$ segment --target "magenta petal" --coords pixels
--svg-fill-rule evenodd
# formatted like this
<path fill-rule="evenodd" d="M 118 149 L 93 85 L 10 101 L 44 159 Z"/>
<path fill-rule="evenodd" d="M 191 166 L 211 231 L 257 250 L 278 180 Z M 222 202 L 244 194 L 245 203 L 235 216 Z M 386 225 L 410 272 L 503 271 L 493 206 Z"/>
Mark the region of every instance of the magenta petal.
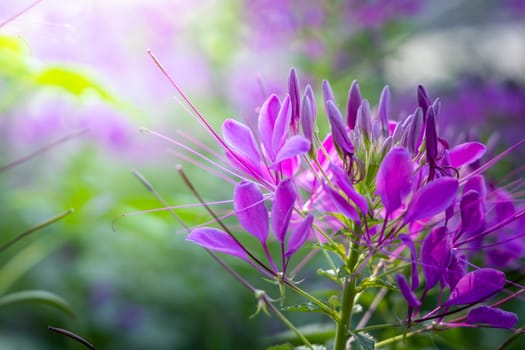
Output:
<path fill-rule="evenodd" d="M 476 231 L 481 228 L 484 223 L 484 214 L 483 203 L 478 192 L 474 190 L 470 190 L 462 196 L 460 204 L 461 222 L 462 231 L 466 233 L 472 233 Z"/>
<path fill-rule="evenodd" d="M 467 322 L 471 324 L 487 324 L 493 327 L 509 329 L 514 327 L 518 321 L 518 316 L 514 313 L 505 311 L 500 309 L 487 306 L 480 306 L 470 311 L 467 317 Z"/>
<path fill-rule="evenodd" d="M 378 115 L 381 125 L 382 136 L 387 137 L 389 134 L 389 127 L 388 125 L 391 106 L 391 96 L 389 88 L 387 84 L 383 89 L 380 97 L 378 109 Z"/>
<path fill-rule="evenodd" d="M 446 274 L 442 280 L 442 286 L 448 285 L 452 291 L 453 290 L 461 278 L 467 274 L 467 268 L 466 259 L 463 255 L 458 256 L 454 253 L 451 258 L 451 261 L 449 265 L 446 270 Z"/>
<path fill-rule="evenodd" d="M 311 143 L 304 136 L 296 135 L 289 138 L 279 151 L 276 157 L 274 165 L 282 161 L 308 152 L 310 148 Z"/>
<path fill-rule="evenodd" d="M 271 159 L 274 159 L 275 155 L 273 152 L 272 143 L 272 136 L 274 131 L 275 125 L 281 106 L 279 99 L 276 95 L 271 95 L 264 103 L 261 107 L 258 120 L 258 127 L 261 140 L 265 148 Z"/>
<path fill-rule="evenodd" d="M 275 122 L 272 138 L 272 148 L 273 154 L 277 153 L 284 143 L 287 136 L 291 121 L 291 111 L 292 113 L 290 96 L 286 96 L 282 103 L 279 113 Z"/>
<path fill-rule="evenodd" d="M 240 223 L 246 231 L 253 235 L 257 238 L 264 244 L 268 236 L 269 231 L 268 212 L 265 206 L 262 193 L 256 184 L 246 181 L 244 181 L 237 184 L 234 191 L 234 209 L 237 217 Z"/>
<path fill-rule="evenodd" d="M 404 199 L 409 193 L 411 189 L 413 177 L 413 165 L 410 153 L 405 148 L 397 147 L 389 152 L 382 161 L 376 177 L 376 192 L 381 198 L 387 213 L 391 213 L 401 206 Z"/>
<path fill-rule="evenodd" d="M 285 255 L 286 258 L 290 257 L 293 254 L 303 245 L 310 235 L 311 230 L 313 221 L 313 217 L 310 213 L 304 220 L 301 224 L 299 224 L 291 234 L 289 239 L 287 243 L 287 249 Z"/>
<path fill-rule="evenodd" d="M 313 140 L 314 130 L 314 122 L 316 114 L 315 108 L 310 97 L 309 93 L 305 93 L 302 101 L 302 105 L 300 114 L 300 118 L 303 134 L 310 142 Z M 306 87 L 309 88 L 309 86 Z"/>
<path fill-rule="evenodd" d="M 426 282 L 426 289 L 428 290 L 435 286 L 439 281 L 443 279 L 452 258 L 452 243 L 450 235 L 446 227 L 442 226 L 443 227 L 438 227 L 431 231 L 424 240 L 421 249 L 421 263 Z"/>
<path fill-rule="evenodd" d="M 247 126 L 232 119 L 226 119 L 222 126 L 222 133 L 225 141 L 235 152 L 246 155 L 247 157 L 253 165 L 258 165 L 260 161 L 260 156 L 254 141 L 254 137 L 251 131 Z"/>
<path fill-rule="evenodd" d="M 447 306 L 469 304 L 480 302 L 500 291 L 504 288 L 505 280 L 505 275 L 501 271 L 489 268 L 482 268 L 468 273 L 460 279 L 455 287 L 452 291 L 447 302 L 443 306 Z"/>
<path fill-rule="evenodd" d="M 290 96 L 291 102 L 291 123 L 296 129 L 298 126 L 300 114 L 300 107 L 301 102 L 300 97 L 299 81 L 296 72 L 294 68 L 292 68 L 289 75 L 288 84 L 288 91 Z M 298 130 L 294 130 L 294 134 L 295 132 Z"/>
<path fill-rule="evenodd" d="M 366 216 L 368 211 L 368 204 L 367 199 L 357 192 L 353 187 L 346 172 L 341 168 L 337 166 L 330 162 L 330 169 L 334 176 L 334 181 L 337 186 L 342 189 L 351 201 L 354 202 L 361 211 L 364 216 Z"/>
<path fill-rule="evenodd" d="M 470 164 L 475 161 L 480 159 L 486 151 L 486 146 L 481 143 L 477 142 L 468 142 L 459 145 L 453 148 L 450 152 L 450 158 L 451 166 L 457 168 L 466 165 Z"/>
<path fill-rule="evenodd" d="M 407 301 L 410 307 L 415 308 L 417 308 L 421 306 L 421 302 L 410 288 L 406 279 L 404 275 L 398 273 L 395 277 L 398 285 L 403 296 Z"/>
<path fill-rule="evenodd" d="M 359 224 L 360 223 L 360 219 L 359 215 L 357 211 L 343 196 L 333 189 L 326 185 L 324 187 L 329 196 L 339 212 L 347 217 L 352 220 Z"/>
<path fill-rule="evenodd" d="M 199 228 L 192 231 L 186 238 L 186 240 L 193 242 L 205 248 L 241 258 L 241 259 L 247 260 L 247 255 L 243 248 L 227 233 L 218 229 L 212 228 Z"/>
<path fill-rule="evenodd" d="M 285 179 L 279 183 L 275 192 L 275 197 L 273 202 L 271 214 L 272 228 L 279 242 L 284 243 L 285 236 L 294 206 L 297 195 L 295 186 L 290 179 Z"/>
<path fill-rule="evenodd" d="M 347 134 L 345 125 L 344 125 L 341 113 L 333 101 L 329 100 L 326 104 L 328 116 L 331 127 L 331 131 L 334 143 L 346 154 L 354 154 L 354 147 Z"/>
<path fill-rule="evenodd" d="M 408 223 L 416 220 L 429 218 L 444 211 L 452 204 L 457 192 L 459 184 L 457 179 L 449 177 L 443 177 L 428 183 L 416 192 L 409 205 L 405 217 L 405 222 Z"/>
<path fill-rule="evenodd" d="M 417 253 L 414 243 L 410 236 L 405 234 L 401 234 L 399 237 L 402 242 L 409 248 L 411 255 L 411 266 L 412 264 L 411 273 L 412 282 L 411 286 L 412 290 L 416 290 L 419 286 L 418 266 L 418 262 Z"/>
<path fill-rule="evenodd" d="M 357 117 L 357 112 L 361 104 L 361 97 L 360 90 L 358 82 L 354 80 L 351 85 L 348 95 L 347 102 L 347 125 L 351 130 L 355 128 Z"/>
<path fill-rule="evenodd" d="M 465 184 L 463 188 L 463 193 L 467 193 L 470 190 L 474 190 L 479 193 L 480 198 L 484 201 L 485 198 L 487 193 L 486 188 L 485 180 L 483 176 L 481 175 L 477 175 L 472 177 L 465 183 Z"/>

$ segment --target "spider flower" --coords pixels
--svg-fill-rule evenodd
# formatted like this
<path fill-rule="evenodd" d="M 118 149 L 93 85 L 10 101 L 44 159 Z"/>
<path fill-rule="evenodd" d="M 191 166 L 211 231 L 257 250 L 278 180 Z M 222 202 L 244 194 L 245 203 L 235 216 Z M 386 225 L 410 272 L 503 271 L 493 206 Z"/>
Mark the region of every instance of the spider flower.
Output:
<path fill-rule="evenodd" d="M 314 247 L 328 250 L 341 260 L 342 286 L 356 285 L 357 281 L 376 278 L 364 268 L 375 264 L 387 274 L 390 268 L 397 272 L 393 277 L 409 307 L 408 323 L 435 319 L 443 326 L 487 325 L 512 329 L 518 316 L 494 305 L 482 306 L 503 292 L 508 282 L 501 267 L 525 255 L 523 220 L 525 213 L 509 193 L 487 182 L 483 172 L 504 155 L 483 163 L 486 146 L 476 140 L 455 144 L 440 134 L 438 121 L 442 105 L 437 98 L 433 102 L 425 89 L 419 85 L 413 113 L 396 121 L 390 118 L 390 89 L 385 87 L 376 108 L 362 96 L 356 81 L 350 87 L 343 117 L 328 81 L 322 84 L 324 110 L 331 132 L 320 136 L 316 124 L 319 118 L 312 87 L 306 86 L 302 95 L 296 70 L 291 70 L 287 94 L 283 99 L 272 94 L 261 107 L 256 130 L 229 118 L 223 125 L 223 148 L 235 176 L 241 178 L 234 191 L 234 212 L 243 229 L 260 242 L 271 268 L 259 267 L 285 279 L 289 261 L 311 238 L 318 241 Z M 236 233 L 210 228 L 197 228 L 187 238 L 203 247 L 244 259 L 254 266 L 262 264 L 256 257 L 260 252 L 250 251 L 236 239 Z M 278 270 L 268 245 L 273 240 L 280 246 L 282 265 Z M 448 315 L 468 309 L 467 323 L 448 322 Z M 426 297 L 437 292 L 441 295 L 432 310 L 425 310 L 430 304 Z M 407 262 L 410 267 L 408 274 L 402 273 L 400 265 Z M 505 259 L 505 252 L 511 249 L 513 258 Z M 486 265 L 475 265 L 481 256 Z"/>

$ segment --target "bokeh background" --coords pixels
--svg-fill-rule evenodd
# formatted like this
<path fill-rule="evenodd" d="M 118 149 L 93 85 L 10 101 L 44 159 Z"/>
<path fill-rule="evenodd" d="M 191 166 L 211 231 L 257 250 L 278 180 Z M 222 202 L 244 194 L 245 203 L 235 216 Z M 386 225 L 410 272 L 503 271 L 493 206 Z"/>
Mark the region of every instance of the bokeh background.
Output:
<path fill-rule="evenodd" d="M 458 139 L 479 138 L 489 143 L 492 154 L 525 137 L 525 0 L 428 0 L 349 0 L 345 1 L 291 0 L 193 0 L 78 1 L 44 0 L 15 20 L 8 20 L 33 2 L 28 0 L 1 0 L 0 9 L 0 93 L 0 243 L 71 207 L 76 212 L 36 233 L 0 254 L 0 296 L 23 290 L 46 290 L 62 297 L 75 309 L 75 318 L 39 302 L 0 306 L 0 349 L 81 349 L 80 345 L 47 330 L 48 325 L 70 329 L 91 341 L 99 349 L 264 349 L 269 336 L 283 329 L 279 322 L 261 314 L 250 319 L 256 308 L 255 296 L 244 290 L 200 248 L 184 241 L 185 229 L 167 212 L 141 212 L 163 206 L 131 172 L 135 169 L 151 182 L 170 205 L 183 205 L 197 202 L 177 175 L 176 166 L 181 163 L 207 201 L 230 199 L 232 185 L 192 162 L 189 155 L 169 142 L 143 129 L 153 130 L 196 148 L 196 140 L 217 150 L 210 137 L 179 103 L 176 93 L 145 51 L 151 49 L 200 111 L 217 127 L 230 116 L 253 124 L 257 110 L 269 93 L 285 94 L 289 69 L 296 67 L 302 84 L 311 83 L 319 99 L 322 79 L 330 80 L 340 104 L 344 103 L 350 82 L 358 78 L 363 93 L 374 105 L 384 84 L 391 85 L 394 116 L 410 112 L 414 109 L 417 84 L 423 84 L 433 98 L 440 96 L 443 106 L 439 121 L 441 130 Z M 419 346 L 431 349 L 491 349 L 509 334 L 497 331 L 456 330 L 426 337 Z M 190 227 L 210 220 L 203 210 L 191 208 L 176 211 Z M 496 176 L 520 167 L 525 159 L 523 150 L 517 150 L 494 171 Z M 256 284 L 268 285 L 240 263 L 226 259 Z M 16 165 L 9 165 L 51 144 L 44 153 Z"/>

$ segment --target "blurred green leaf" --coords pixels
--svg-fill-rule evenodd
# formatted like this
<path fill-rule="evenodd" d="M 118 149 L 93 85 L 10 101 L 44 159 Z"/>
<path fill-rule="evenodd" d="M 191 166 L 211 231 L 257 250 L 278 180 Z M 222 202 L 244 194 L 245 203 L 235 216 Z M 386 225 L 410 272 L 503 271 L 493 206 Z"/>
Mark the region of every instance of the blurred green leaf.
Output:
<path fill-rule="evenodd" d="M 60 87 L 73 94 L 79 96 L 93 90 L 104 100 L 108 102 L 114 102 L 114 98 L 99 84 L 81 72 L 58 66 L 49 66 L 35 76 L 35 80 L 38 84 L 54 86 Z"/>
<path fill-rule="evenodd" d="M 373 337 L 367 333 L 363 332 L 359 333 L 351 333 L 352 335 L 352 339 L 351 343 L 352 345 L 352 349 L 359 350 L 374 350 L 375 346 L 375 341 Z"/>
<path fill-rule="evenodd" d="M 8 306 L 13 304 L 20 303 L 34 302 L 43 303 L 54 307 L 71 316 L 75 316 L 74 312 L 70 305 L 62 298 L 53 293 L 47 291 L 39 290 L 26 290 L 28 291 L 23 291 L 11 293 L 0 297 L 0 308 Z"/>

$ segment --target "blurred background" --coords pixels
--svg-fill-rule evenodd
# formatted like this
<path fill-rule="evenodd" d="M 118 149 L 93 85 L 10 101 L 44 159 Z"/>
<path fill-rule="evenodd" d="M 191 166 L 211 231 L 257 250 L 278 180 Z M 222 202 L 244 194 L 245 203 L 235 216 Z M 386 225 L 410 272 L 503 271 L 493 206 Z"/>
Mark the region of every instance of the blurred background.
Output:
<path fill-rule="evenodd" d="M 4 0 L 0 1 L 0 129 L 0 244 L 70 207 L 76 212 L 0 253 L 0 296 L 24 290 L 47 290 L 67 300 L 77 315 L 73 318 L 54 308 L 34 302 L 0 306 L 0 349 L 81 349 L 80 345 L 47 330 L 48 325 L 70 329 L 92 342 L 99 349 L 266 349 L 266 337 L 283 329 L 279 322 L 262 314 L 250 319 L 256 308 L 255 296 L 243 288 L 198 247 L 184 241 L 186 231 L 168 212 L 140 213 L 163 206 L 130 171 L 138 170 L 172 206 L 196 202 L 177 175 L 176 165 L 181 163 L 207 201 L 231 199 L 232 184 L 193 164 L 178 147 L 140 128 L 153 130 L 194 147 L 196 139 L 218 151 L 211 138 L 178 103 L 175 91 L 145 51 L 150 48 L 201 112 L 217 127 L 229 116 L 253 124 L 258 108 L 270 93 L 285 94 L 289 69 L 296 67 L 302 86 L 310 82 L 320 103 L 321 80 L 329 80 L 341 105 L 345 102 L 349 84 L 358 78 L 363 94 L 375 105 L 384 84 L 392 88 L 394 117 L 412 112 L 416 105 L 416 86 L 423 83 L 432 98 L 441 98 L 440 130 L 458 140 L 478 138 L 489 143 L 492 154 L 525 137 L 525 0 L 430 1 L 418 0 L 325 0 L 250 0 L 194 0 L 78 1 L 44 0 L 15 20 L 9 20 L 33 2 L 28 0 Z M 445 349 L 492 349 L 510 334 L 497 331 L 456 330 L 422 339 L 420 348 Z M 203 210 L 185 209 L 177 212 L 189 227 L 210 220 Z M 523 164 L 524 150 L 514 152 L 497 170 L 501 175 Z M 269 286 L 241 263 L 225 259 L 257 285 Z M 46 149 L 35 157 L 13 164 L 36 151 Z"/>

